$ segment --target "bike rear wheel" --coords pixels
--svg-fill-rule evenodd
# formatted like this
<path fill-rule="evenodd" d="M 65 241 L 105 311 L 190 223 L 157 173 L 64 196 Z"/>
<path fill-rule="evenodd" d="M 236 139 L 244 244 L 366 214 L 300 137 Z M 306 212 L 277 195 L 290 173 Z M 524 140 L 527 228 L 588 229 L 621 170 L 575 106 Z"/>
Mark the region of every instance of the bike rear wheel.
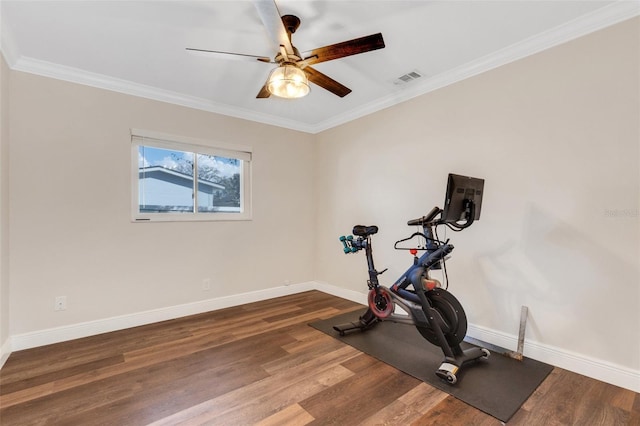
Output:
<path fill-rule="evenodd" d="M 450 293 L 443 289 L 434 289 L 425 293 L 433 308 L 439 312 L 448 330 L 444 334 L 449 345 L 454 347 L 460 344 L 463 340 L 466 334 L 467 328 L 467 319 L 463 308 L 458 300 Z M 418 330 L 423 337 L 431 343 L 437 346 L 440 345 L 436 335 L 431 328 L 417 326 Z"/>

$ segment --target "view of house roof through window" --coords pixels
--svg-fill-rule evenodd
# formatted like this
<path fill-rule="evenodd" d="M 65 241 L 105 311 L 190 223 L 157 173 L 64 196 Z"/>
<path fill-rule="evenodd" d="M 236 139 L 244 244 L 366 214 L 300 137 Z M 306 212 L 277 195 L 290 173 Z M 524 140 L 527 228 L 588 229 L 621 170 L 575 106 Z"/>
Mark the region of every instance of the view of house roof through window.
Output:
<path fill-rule="evenodd" d="M 231 156 L 213 155 L 209 152 L 200 152 L 189 145 L 183 150 L 179 143 L 160 143 L 158 147 L 141 140 L 134 140 L 134 154 L 137 158 L 136 188 L 137 198 L 134 203 L 134 220 L 154 220 L 163 215 L 179 220 L 178 216 L 189 216 L 204 214 L 212 218 L 213 214 L 240 215 L 246 212 L 246 197 L 243 197 L 247 183 L 247 160 Z"/>

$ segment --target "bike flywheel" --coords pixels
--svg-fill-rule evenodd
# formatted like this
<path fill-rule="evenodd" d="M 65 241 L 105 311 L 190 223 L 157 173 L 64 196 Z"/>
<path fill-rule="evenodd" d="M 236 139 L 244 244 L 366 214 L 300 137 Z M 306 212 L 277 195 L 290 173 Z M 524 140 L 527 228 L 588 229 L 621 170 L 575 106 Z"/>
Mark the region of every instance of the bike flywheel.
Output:
<path fill-rule="evenodd" d="M 462 342 L 466 334 L 467 328 L 467 321 L 465 313 L 459 301 L 450 293 L 443 289 L 436 289 L 426 292 L 427 299 L 431 302 L 432 306 L 441 316 L 448 330 L 444 334 L 448 343 L 452 346 L 456 346 Z M 433 344 L 439 347 L 439 343 L 436 335 L 431 328 L 418 326 L 417 328 L 423 337 Z"/>

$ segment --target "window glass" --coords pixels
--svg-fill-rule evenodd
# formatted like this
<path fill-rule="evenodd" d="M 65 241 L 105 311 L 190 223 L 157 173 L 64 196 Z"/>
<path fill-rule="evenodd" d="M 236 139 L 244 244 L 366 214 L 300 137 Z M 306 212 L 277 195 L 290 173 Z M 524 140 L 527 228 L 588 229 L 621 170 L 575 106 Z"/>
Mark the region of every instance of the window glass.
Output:
<path fill-rule="evenodd" d="M 138 182 L 139 198 L 139 213 L 192 213 L 194 209 L 193 182 L 193 157 L 192 153 L 174 150 L 169 150 L 145 146 L 138 146 L 139 172 Z"/>
<path fill-rule="evenodd" d="M 220 148 L 187 144 L 166 140 L 132 135 L 134 162 L 133 221 L 174 220 L 193 220 L 250 219 L 250 167 L 251 153 L 244 151 L 236 152 L 228 147 Z"/>
<path fill-rule="evenodd" d="M 197 154 L 197 160 L 198 180 L 200 186 L 198 192 L 198 212 L 216 212 L 240 213 L 240 200 L 241 192 L 240 183 L 241 161 L 237 159 L 203 154 Z"/>

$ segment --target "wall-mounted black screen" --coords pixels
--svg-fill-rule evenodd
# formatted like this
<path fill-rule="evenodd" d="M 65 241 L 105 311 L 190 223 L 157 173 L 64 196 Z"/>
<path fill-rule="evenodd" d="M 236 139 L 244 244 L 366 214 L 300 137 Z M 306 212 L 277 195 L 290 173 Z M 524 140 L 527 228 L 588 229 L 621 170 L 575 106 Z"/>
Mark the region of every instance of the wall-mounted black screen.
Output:
<path fill-rule="evenodd" d="M 453 174 L 449 174 L 446 194 L 443 212 L 441 218 L 442 222 L 453 224 L 460 222 L 471 222 L 480 218 L 481 207 L 483 194 L 484 179 L 475 178 L 471 177 Z"/>

